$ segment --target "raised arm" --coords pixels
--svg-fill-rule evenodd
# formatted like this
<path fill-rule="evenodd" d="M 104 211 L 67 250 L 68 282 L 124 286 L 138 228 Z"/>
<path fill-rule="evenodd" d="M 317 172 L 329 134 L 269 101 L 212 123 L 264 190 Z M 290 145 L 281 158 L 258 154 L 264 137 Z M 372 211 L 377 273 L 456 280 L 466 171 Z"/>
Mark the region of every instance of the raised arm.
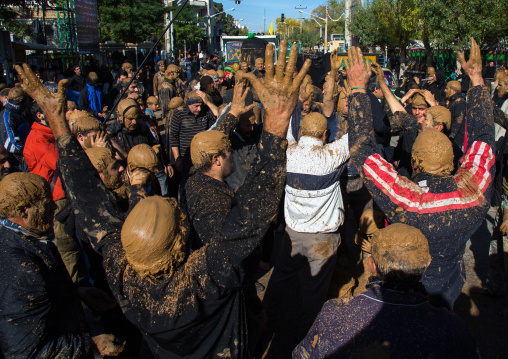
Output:
<path fill-rule="evenodd" d="M 337 87 L 336 81 L 338 70 L 343 59 L 342 57 L 337 57 L 337 50 L 335 49 L 330 56 L 331 70 L 327 76 L 326 75 L 325 83 L 323 87 L 323 108 L 324 116 L 329 117 L 332 115 L 335 108 L 334 99 L 335 88 Z"/>
<path fill-rule="evenodd" d="M 60 81 L 57 93 L 52 93 L 43 86 L 27 65 L 23 63 L 23 67 L 15 66 L 22 82 L 21 86 L 39 105 L 44 112 L 56 140 L 59 154 L 59 163 L 62 179 L 75 209 L 78 221 L 82 221 L 84 229 L 94 242 L 100 246 L 103 238 L 113 233 L 119 234 L 121 227 L 120 214 L 114 203 L 114 199 L 111 193 L 105 187 L 97 172 L 76 139 L 70 134 L 70 130 L 65 119 L 66 102 L 65 91 L 67 84 L 66 80 Z"/>
<path fill-rule="evenodd" d="M 297 103 L 300 85 L 310 65 L 310 61 L 306 61 L 300 73 L 293 79 L 293 74 L 296 62 L 296 48 L 292 47 L 287 67 L 285 62 L 286 44 L 281 45 L 277 67 L 277 73 L 274 75 L 273 53 L 273 45 L 269 44 L 266 49 L 265 61 L 266 75 L 263 84 L 251 73 L 239 73 L 239 79 L 246 78 L 252 83 L 267 113 L 261 138 L 259 160 L 254 162 L 245 182 L 236 192 L 236 204 L 230 212 L 222 228 L 218 229 L 221 234 L 207 249 L 209 261 L 213 261 L 221 271 L 216 272 L 216 280 L 220 282 L 229 279 L 219 274 L 233 264 L 238 265 L 249 254 L 262 238 L 275 215 L 282 195 L 285 179 L 285 155 L 286 143 L 285 139 L 290 117 Z"/>

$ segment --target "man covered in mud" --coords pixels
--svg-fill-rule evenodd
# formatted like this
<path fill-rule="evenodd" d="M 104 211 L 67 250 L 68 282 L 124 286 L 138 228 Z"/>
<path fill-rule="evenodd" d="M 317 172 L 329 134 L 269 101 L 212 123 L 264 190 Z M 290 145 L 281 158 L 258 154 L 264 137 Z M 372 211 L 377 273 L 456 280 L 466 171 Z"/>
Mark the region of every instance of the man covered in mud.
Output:
<path fill-rule="evenodd" d="M 296 62 L 296 48 L 292 49 L 286 71 L 285 55 L 287 46 L 282 45 L 275 76 L 273 63 L 268 65 L 264 84 L 258 81 L 253 83 L 267 112 L 264 130 L 261 140 L 263 150 L 248 179 L 237 192 L 237 201 L 221 230 L 220 237 L 190 255 L 186 252 L 188 233 L 187 220 L 175 201 L 155 196 L 144 199 L 135 207 L 123 224 L 117 218 L 117 209 L 106 200 L 109 195 L 78 143 L 70 134 L 64 118 L 65 106 L 64 85 L 53 95 L 47 92 L 26 65 L 17 68 L 26 91 L 37 100 L 47 116 L 56 139 L 60 156 L 62 177 L 74 205 L 76 214 L 83 223 L 86 231 L 103 257 L 110 287 L 127 318 L 141 329 L 145 341 L 146 357 L 165 358 L 246 357 L 246 337 L 243 298 L 241 292 L 242 275 L 238 268 L 241 262 L 259 242 L 275 214 L 282 193 L 285 175 L 285 138 L 290 116 L 296 104 L 299 86 L 310 65 L 310 61 L 306 62 L 300 74 L 294 80 L 292 75 Z M 268 44 L 266 58 L 273 58 L 274 47 Z"/>
<path fill-rule="evenodd" d="M 461 166 L 453 177 L 453 156 L 452 145 L 448 137 L 435 129 L 427 129 L 419 134 L 412 148 L 412 162 L 415 175 L 410 180 L 397 174 L 393 166 L 376 154 L 372 130 L 372 117 L 367 95 L 363 89 L 370 76 L 370 70 L 363 62 L 363 56 L 359 48 L 354 48 L 349 51 L 348 79 L 352 87 L 358 87 L 349 98 L 349 125 L 348 130 L 351 158 L 363 177 L 368 188 L 377 204 L 392 223 L 401 222 L 419 228 L 428 240 L 432 261 L 421 280 L 433 304 L 451 309 L 463 286 L 465 277 L 463 259 L 466 242 L 482 222 L 489 207 L 495 169 L 493 149 L 494 143 L 494 126 L 492 102 L 481 75 L 480 49 L 472 38 L 470 60 L 466 63 L 463 54 L 458 53 L 462 67 L 471 79 L 472 86 L 468 94 L 468 117 L 467 121 L 469 144 L 462 159 Z"/>
<path fill-rule="evenodd" d="M 296 320 L 291 326 L 294 330 L 293 347 L 303 338 L 310 327 L 324 302 L 335 263 L 337 249 L 340 243 L 339 227 L 343 224 L 343 204 L 339 180 L 342 169 L 341 165 L 349 158 L 348 139 L 347 135 L 336 141 L 326 144 L 327 119 L 319 113 L 309 113 L 302 120 L 297 141 L 288 135 L 287 166 L 284 211 L 286 226 L 283 242 L 263 302 L 267 311 L 268 324 L 274 326 L 292 315 Z M 288 305 L 293 302 L 294 294 L 286 289 L 295 276 L 299 278 L 298 292 L 301 296 L 301 303 Z M 275 329 L 276 335 L 289 329 L 282 326 Z"/>
<path fill-rule="evenodd" d="M 47 357 L 52 358 L 85 358 L 90 346 L 90 338 L 79 298 L 59 253 L 53 242 L 53 213 L 56 208 L 49 183 L 37 174 L 17 172 L 7 175 L 0 182 L 0 237 L 2 242 L 0 279 L 2 286 L 0 297 L 0 357 L 7 358 Z"/>
<path fill-rule="evenodd" d="M 419 229 L 400 223 L 395 223 L 374 233 L 371 244 L 371 255 L 368 259 L 368 265 L 372 276 L 366 290 L 358 296 L 329 300 L 324 306 L 306 337 L 293 352 L 293 358 L 304 358 L 308 359 L 353 357 L 368 358 L 480 358 L 472 336 L 463 322 L 455 315 L 441 308 L 436 308 L 430 304 L 420 281 L 431 260 L 428 241 Z"/>
<path fill-rule="evenodd" d="M 448 133 L 451 127 L 451 114 L 449 110 L 442 106 L 437 106 L 432 97 L 431 92 L 411 89 L 406 96 L 412 99 L 412 114 L 407 113 L 402 104 L 398 101 L 384 81 L 384 75 L 380 66 L 376 64 L 372 64 L 372 68 L 375 72 L 377 81 L 393 115 L 388 117 L 392 131 L 398 132 L 400 137 L 398 147 L 395 149 L 394 160 L 397 164 L 397 171 L 401 175 L 410 177 L 413 173 L 413 168 L 411 160 L 411 152 L 416 139 L 420 132 L 426 129 L 431 128 L 444 133 Z"/>

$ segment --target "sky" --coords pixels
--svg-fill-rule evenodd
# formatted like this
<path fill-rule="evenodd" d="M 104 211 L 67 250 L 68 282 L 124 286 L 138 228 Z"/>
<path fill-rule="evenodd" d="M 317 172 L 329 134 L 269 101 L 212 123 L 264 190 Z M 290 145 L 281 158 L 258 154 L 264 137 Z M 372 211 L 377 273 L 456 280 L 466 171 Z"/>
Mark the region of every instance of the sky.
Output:
<path fill-rule="evenodd" d="M 327 0 L 270 0 L 241 0 L 240 4 L 236 5 L 234 0 L 214 0 L 223 4 L 224 9 L 230 9 L 234 7 L 235 11 L 227 11 L 237 20 L 244 19 L 243 21 L 239 21 L 239 25 L 248 27 L 249 32 L 260 32 L 260 24 L 262 33 L 264 31 L 268 32 L 271 23 L 273 20 L 275 32 L 275 21 L 283 12 L 286 18 L 299 18 L 300 14 L 296 7 L 303 7 L 302 11 L 310 13 L 316 7 L 326 4 Z M 301 18 L 308 18 L 308 15 L 304 13 Z M 266 23 L 265 20 L 265 9 L 266 11 Z"/>

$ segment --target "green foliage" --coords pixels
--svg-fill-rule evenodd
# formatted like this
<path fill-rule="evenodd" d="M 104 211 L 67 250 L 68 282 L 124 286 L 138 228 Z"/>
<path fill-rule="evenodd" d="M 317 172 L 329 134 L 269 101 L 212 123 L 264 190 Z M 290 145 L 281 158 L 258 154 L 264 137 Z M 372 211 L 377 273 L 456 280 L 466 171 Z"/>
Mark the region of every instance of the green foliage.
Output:
<path fill-rule="evenodd" d="M 152 40 L 164 27 L 164 17 L 168 9 L 161 0 L 123 0 L 120 5 L 117 0 L 98 0 L 97 5 L 100 24 L 101 38 L 102 41 L 112 40 L 119 42 L 130 42 L 137 43 Z"/>
<path fill-rule="evenodd" d="M 419 11 L 415 4 L 415 0 L 374 0 L 363 7 L 360 4 L 355 7 L 349 27 L 352 34 L 360 39 L 363 44 L 367 45 L 390 46 L 406 47 L 409 43 L 409 40 L 418 35 L 418 27 Z"/>
<path fill-rule="evenodd" d="M 417 4 L 421 11 L 421 18 L 424 25 L 424 29 L 430 41 L 439 46 L 454 49 L 461 49 L 468 46 L 467 45 L 471 36 L 475 38 L 480 44 L 491 39 L 499 37 L 504 37 L 508 35 L 508 22 L 507 18 L 508 8 L 508 2 L 497 0 L 465 0 L 461 1 L 441 0 L 416 0 Z"/>
<path fill-rule="evenodd" d="M 343 0 L 339 2 L 336 0 L 330 0 L 327 2 L 328 8 L 328 34 L 344 34 L 345 24 L 345 18 L 341 17 L 344 12 L 345 7 L 345 3 Z M 326 9 L 325 5 L 321 5 L 314 9 L 313 9 L 311 13 L 322 18 L 326 18 Z M 324 37 L 325 22 L 317 18 L 317 21 L 321 23 L 323 28 L 323 35 Z M 318 26 L 312 19 L 313 26 L 319 30 Z M 338 21 L 334 21 L 330 20 L 330 18 L 334 20 L 341 19 Z"/>

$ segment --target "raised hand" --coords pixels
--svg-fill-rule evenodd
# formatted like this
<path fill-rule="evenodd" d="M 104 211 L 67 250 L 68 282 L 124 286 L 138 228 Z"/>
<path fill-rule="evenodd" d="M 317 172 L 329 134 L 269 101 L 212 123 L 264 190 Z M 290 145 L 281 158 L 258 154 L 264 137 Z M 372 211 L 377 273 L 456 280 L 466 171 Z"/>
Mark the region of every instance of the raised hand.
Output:
<path fill-rule="evenodd" d="M 53 93 L 43 86 L 39 79 L 35 75 L 26 63 L 22 67 L 16 64 L 15 68 L 21 81 L 21 87 L 28 95 L 34 99 L 44 112 L 54 135 L 56 139 L 65 134 L 70 134 L 69 128 L 65 120 L 66 102 L 66 89 L 69 81 L 65 79 L 59 82 L 57 93 Z"/>
<path fill-rule="evenodd" d="M 371 75 L 370 66 L 369 62 L 364 62 L 363 54 L 360 48 L 354 46 L 348 50 L 348 60 L 345 64 L 349 84 L 353 92 L 366 92 L 366 88 L 368 84 Z"/>
<path fill-rule="evenodd" d="M 106 131 L 99 131 L 96 136 L 93 136 L 91 140 L 91 146 L 94 147 L 100 147 L 105 148 L 107 145 L 108 144 L 107 133 Z"/>
<path fill-rule="evenodd" d="M 470 78 L 473 86 L 483 85 L 482 68 L 481 52 L 479 46 L 472 36 L 471 38 L 471 43 L 470 56 L 469 61 L 466 62 L 463 52 L 458 52 L 457 56 L 460 62 L 461 66 L 464 71 Z"/>
<path fill-rule="evenodd" d="M 331 73 L 337 73 L 337 72 L 340 67 L 340 66 L 344 59 L 345 58 L 341 56 L 337 56 L 337 49 L 334 49 L 330 57 L 331 69 Z"/>
<path fill-rule="evenodd" d="M 386 85 L 385 81 L 384 80 L 384 73 L 380 65 L 376 63 L 372 63 L 371 65 L 370 63 L 371 69 L 371 71 L 375 73 L 376 77 L 376 81 L 378 84 L 378 85 L 382 86 L 383 84 Z"/>
<path fill-rule="evenodd" d="M 245 101 L 249 90 L 247 87 L 245 90 L 245 81 L 237 81 L 234 88 L 233 101 L 229 113 L 234 116 L 237 117 L 251 110 L 256 106 L 254 103 L 248 106 L 245 106 Z M 239 72 L 244 72 L 240 70 Z M 242 75 L 239 76 L 242 77 Z"/>
<path fill-rule="evenodd" d="M 288 64 L 285 59 L 287 48 L 287 43 L 285 42 L 280 45 L 278 59 L 275 73 L 275 66 L 273 62 L 274 52 L 274 45 L 268 44 L 265 51 L 265 77 L 263 83 L 252 73 L 237 73 L 236 77 L 240 80 L 244 78 L 248 79 L 256 91 L 265 109 L 267 114 L 264 125 L 264 130 L 277 136 L 285 137 L 289 124 L 289 120 L 297 104 L 300 86 L 311 64 L 309 59 L 306 60 L 301 70 L 293 80 L 293 74 L 296 68 L 297 50 L 297 46 L 291 48 Z"/>

